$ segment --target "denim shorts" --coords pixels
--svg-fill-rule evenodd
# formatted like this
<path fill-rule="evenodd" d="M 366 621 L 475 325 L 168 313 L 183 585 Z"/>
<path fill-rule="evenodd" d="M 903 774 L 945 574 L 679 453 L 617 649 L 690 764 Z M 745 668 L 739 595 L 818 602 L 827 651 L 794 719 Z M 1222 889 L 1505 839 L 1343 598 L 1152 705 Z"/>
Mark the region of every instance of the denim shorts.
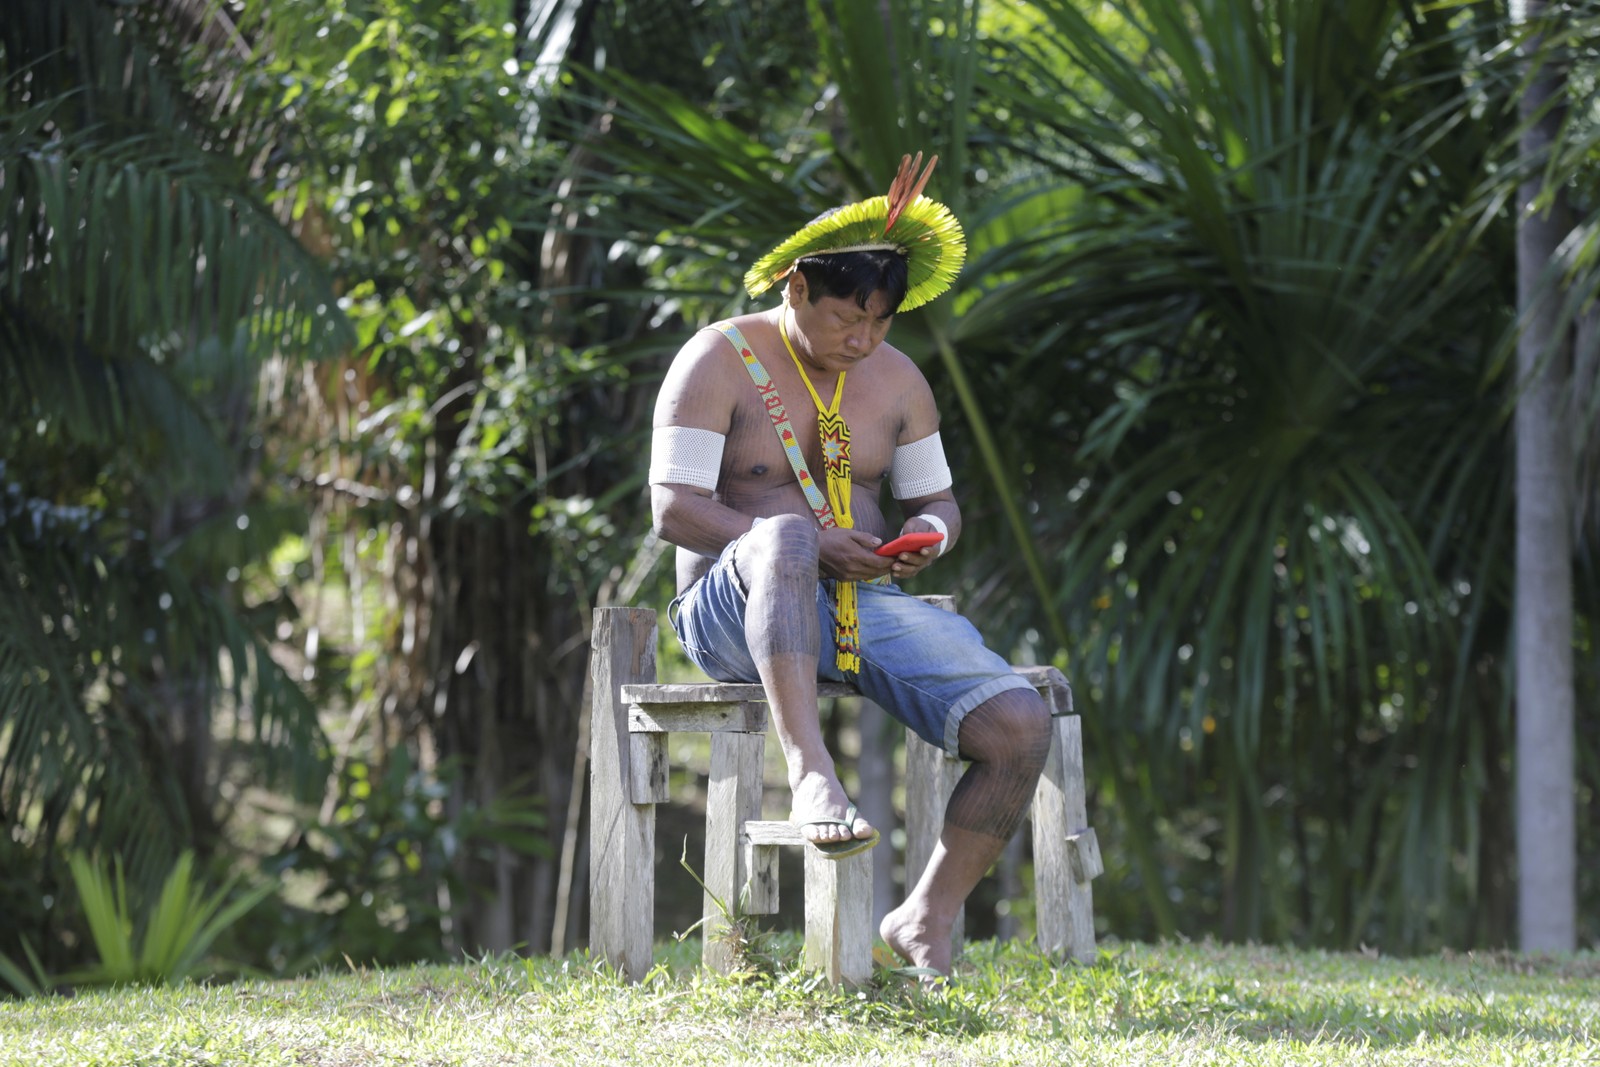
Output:
<path fill-rule="evenodd" d="M 819 580 L 815 600 L 823 648 L 818 670 L 820 680 L 853 682 L 863 694 L 929 742 L 953 757 L 959 756 L 958 730 L 967 713 L 1003 691 L 1034 688 L 999 656 L 985 646 L 977 630 L 965 618 L 915 598 L 893 585 L 857 584 L 861 642 L 861 670 L 847 679 L 837 666 L 831 648 L 835 622 L 834 579 Z M 712 679 L 727 682 L 760 682 L 745 636 L 746 591 L 742 588 L 731 560 L 737 541 L 727 547 L 711 570 L 671 603 L 668 616 L 689 659 Z"/>

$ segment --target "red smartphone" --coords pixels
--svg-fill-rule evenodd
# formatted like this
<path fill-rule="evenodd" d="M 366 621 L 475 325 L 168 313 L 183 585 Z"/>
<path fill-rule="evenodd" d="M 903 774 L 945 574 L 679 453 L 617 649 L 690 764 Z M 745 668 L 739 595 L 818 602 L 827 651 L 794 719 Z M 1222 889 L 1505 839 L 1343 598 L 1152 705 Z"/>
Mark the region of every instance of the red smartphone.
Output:
<path fill-rule="evenodd" d="M 912 552 L 940 543 L 945 536 L 936 532 L 915 532 L 902 535 L 874 549 L 875 554 L 882 556 L 895 556 L 903 552 Z"/>

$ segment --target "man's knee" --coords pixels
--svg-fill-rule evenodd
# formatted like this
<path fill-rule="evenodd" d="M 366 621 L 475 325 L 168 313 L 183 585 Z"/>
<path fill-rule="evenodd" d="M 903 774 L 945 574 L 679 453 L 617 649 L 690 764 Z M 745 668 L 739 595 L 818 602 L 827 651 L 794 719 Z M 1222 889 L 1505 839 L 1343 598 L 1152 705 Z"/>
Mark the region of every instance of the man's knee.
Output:
<path fill-rule="evenodd" d="M 1006 690 L 984 702 L 967 715 L 960 726 L 959 739 L 962 756 L 974 761 L 1001 764 L 1032 774 L 1042 771 L 1048 756 L 1051 737 L 1051 719 L 1047 703 L 1032 689 Z"/>
<path fill-rule="evenodd" d="M 748 584 L 766 579 L 814 582 L 818 578 L 819 541 L 817 524 L 799 515 L 780 515 L 763 520 L 742 540 L 735 556 L 740 575 Z"/>

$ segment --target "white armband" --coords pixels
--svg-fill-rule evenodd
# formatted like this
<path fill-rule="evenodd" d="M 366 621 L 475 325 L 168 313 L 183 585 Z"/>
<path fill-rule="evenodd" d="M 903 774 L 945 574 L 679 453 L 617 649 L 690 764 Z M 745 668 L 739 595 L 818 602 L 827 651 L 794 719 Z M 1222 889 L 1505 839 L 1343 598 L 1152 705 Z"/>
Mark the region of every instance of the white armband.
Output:
<path fill-rule="evenodd" d="M 940 435 L 937 431 L 930 436 L 895 449 L 891 467 L 891 486 L 894 499 L 899 500 L 919 498 L 949 488 L 954 482 L 940 440 Z"/>
<path fill-rule="evenodd" d="M 651 457 L 648 478 L 650 484 L 685 484 L 714 491 L 717 487 L 721 461 L 726 439 L 725 435 L 710 430 L 681 426 L 663 426 L 653 430 Z"/>

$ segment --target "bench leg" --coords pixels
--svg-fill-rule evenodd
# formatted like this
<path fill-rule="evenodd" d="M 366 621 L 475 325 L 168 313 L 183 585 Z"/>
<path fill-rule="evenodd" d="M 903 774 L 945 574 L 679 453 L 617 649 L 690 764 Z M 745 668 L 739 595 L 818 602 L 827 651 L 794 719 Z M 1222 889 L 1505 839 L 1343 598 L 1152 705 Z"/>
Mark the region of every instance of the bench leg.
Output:
<path fill-rule="evenodd" d="M 870 851 L 837 860 L 830 860 L 808 846 L 805 850 L 805 941 L 803 958 L 806 966 L 823 971 L 831 983 L 863 984 L 870 979 L 872 967 L 872 860 Z"/>
<path fill-rule="evenodd" d="M 929 744 L 908 729 L 906 733 L 906 837 L 905 864 L 906 894 L 910 893 L 926 868 L 942 832 L 948 803 L 964 769 L 964 763 L 949 759 L 941 749 Z M 960 953 L 964 940 L 964 905 L 957 914 L 952 931 L 952 958 Z"/>
<path fill-rule="evenodd" d="M 737 961 L 737 947 L 727 942 L 728 920 L 711 897 L 714 893 L 733 914 L 754 910 L 741 907 L 740 895 L 750 875 L 740 837 L 743 824 L 760 818 L 765 734 L 715 733 L 711 735 L 711 767 L 707 806 L 705 865 L 706 894 L 703 905 L 703 964 L 723 974 L 731 970 Z"/>
<path fill-rule="evenodd" d="M 777 914 L 779 910 L 779 845 L 756 845 L 746 843 L 744 847 L 744 852 L 749 891 L 748 913 L 752 915 L 768 915 Z"/>
<path fill-rule="evenodd" d="M 654 901 L 655 805 L 633 803 L 632 745 L 628 729 L 628 708 L 620 699 L 619 686 L 655 680 L 656 613 L 652 610 L 628 608 L 597 608 L 591 650 L 592 699 L 590 728 L 591 812 L 591 951 L 633 981 L 643 980 L 652 963 Z"/>
<path fill-rule="evenodd" d="M 1081 721 L 1078 716 L 1063 716 L 1052 719 L 1052 743 L 1048 761 L 1035 796 L 1032 813 L 1038 943 L 1043 951 L 1063 954 L 1078 961 L 1092 962 L 1096 953 L 1092 906 L 1092 879 L 1101 872 L 1098 847 L 1087 820 L 1081 733 Z"/>
<path fill-rule="evenodd" d="M 949 800 L 964 770 L 964 763 L 947 757 L 943 750 L 926 742 L 907 728 L 905 749 L 906 765 L 906 811 L 905 890 L 908 896 L 926 868 L 942 832 Z M 958 910 L 952 929 L 952 960 L 961 953 L 964 940 L 965 905 Z M 918 598 L 953 614 L 957 609 L 954 597 L 947 595 L 926 595 Z"/>

